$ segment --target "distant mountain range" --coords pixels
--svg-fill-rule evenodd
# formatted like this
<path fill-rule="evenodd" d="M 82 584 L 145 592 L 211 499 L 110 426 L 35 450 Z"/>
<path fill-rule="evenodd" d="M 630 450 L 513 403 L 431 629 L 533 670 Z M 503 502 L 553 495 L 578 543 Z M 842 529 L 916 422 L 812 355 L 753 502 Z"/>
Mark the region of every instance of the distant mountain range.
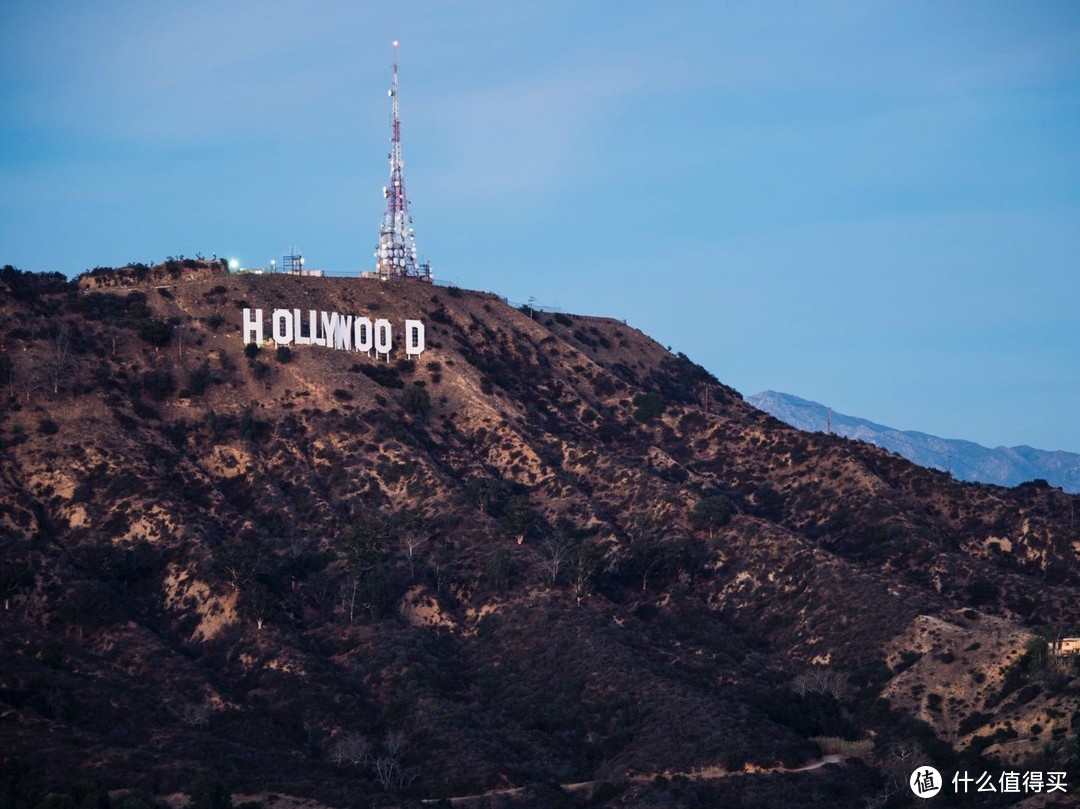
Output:
<path fill-rule="evenodd" d="M 836 435 L 865 441 L 892 451 L 922 466 L 943 470 L 951 469 L 954 477 L 962 481 L 990 483 L 1011 487 L 1038 478 L 1072 493 L 1080 492 L 1080 454 L 1062 451 L 1045 451 L 1026 446 L 988 448 L 970 441 L 943 438 L 916 431 L 901 430 L 832 411 L 831 428 Z M 766 391 L 746 398 L 748 402 L 788 424 L 803 430 L 825 432 L 829 421 L 829 407 L 786 393 Z"/>

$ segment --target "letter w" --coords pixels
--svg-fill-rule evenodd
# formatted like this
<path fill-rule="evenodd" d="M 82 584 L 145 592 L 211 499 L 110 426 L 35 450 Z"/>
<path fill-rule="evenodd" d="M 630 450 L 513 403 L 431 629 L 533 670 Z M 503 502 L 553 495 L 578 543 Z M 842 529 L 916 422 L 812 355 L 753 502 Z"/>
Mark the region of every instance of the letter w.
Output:
<path fill-rule="evenodd" d="M 346 316 L 333 313 L 330 320 L 330 328 L 327 332 L 328 338 L 332 333 L 333 339 L 333 348 L 340 350 L 350 350 L 352 341 L 353 329 L 353 315 Z"/>

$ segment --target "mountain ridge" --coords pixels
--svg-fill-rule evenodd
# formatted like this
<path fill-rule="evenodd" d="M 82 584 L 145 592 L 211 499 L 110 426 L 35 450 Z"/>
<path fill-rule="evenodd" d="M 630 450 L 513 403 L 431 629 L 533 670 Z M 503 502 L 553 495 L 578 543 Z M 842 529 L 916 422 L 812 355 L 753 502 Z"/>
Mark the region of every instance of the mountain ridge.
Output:
<path fill-rule="evenodd" d="M 617 320 L 517 311 L 492 294 L 408 282 L 227 274 L 208 262 L 180 262 L 91 273 L 77 282 L 1 269 L 0 422 L 0 622 L 0 756 L 7 799 L 34 806 L 50 792 L 72 795 L 85 778 L 105 789 L 139 788 L 147 798 L 197 791 L 204 778 L 240 795 L 266 788 L 339 806 L 443 799 L 521 787 L 502 805 L 627 806 L 661 803 L 864 806 L 907 778 L 889 768 L 913 750 L 938 765 L 1042 767 L 1070 759 L 1080 674 L 1045 657 L 1044 627 L 1060 635 L 1080 626 L 1080 539 L 1069 520 L 1078 499 L 1044 487 L 964 486 L 864 443 L 798 431 L 755 409 L 696 364 Z M 415 316 L 426 322 L 426 350 L 419 358 L 377 357 L 323 347 L 243 344 L 243 309 L 349 312 L 399 324 Z M 843 741 L 858 747 L 842 766 L 781 773 L 820 759 Z M 631 773 L 721 772 L 739 777 L 640 782 Z M 552 784 L 605 782 L 591 798 L 562 794 Z"/>
<path fill-rule="evenodd" d="M 952 475 L 962 481 L 1011 486 L 1041 478 L 1071 493 L 1080 493 L 1080 454 L 1059 450 L 1042 450 L 1025 445 L 988 447 L 963 439 L 944 438 L 920 431 L 894 428 L 863 418 L 839 413 L 825 405 L 790 394 L 769 390 L 745 398 L 750 404 L 801 430 L 825 432 L 831 417 L 831 428 L 836 434 L 881 446 L 925 467 L 946 471 L 952 462 Z"/>

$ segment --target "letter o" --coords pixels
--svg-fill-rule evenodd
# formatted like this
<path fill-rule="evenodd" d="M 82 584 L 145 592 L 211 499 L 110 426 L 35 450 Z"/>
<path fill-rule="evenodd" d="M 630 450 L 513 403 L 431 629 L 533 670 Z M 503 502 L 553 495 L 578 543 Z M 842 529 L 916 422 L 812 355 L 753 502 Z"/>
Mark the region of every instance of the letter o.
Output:
<path fill-rule="evenodd" d="M 293 341 L 293 320 L 292 311 L 285 309 L 275 309 L 272 318 L 272 331 L 274 342 L 279 345 L 291 344 Z"/>
<path fill-rule="evenodd" d="M 354 347 L 357 352 L 370 352 L 374 345 L 373 328 L 370 318 L 365 317 L 356 317 L 354 321 Z"/>
<path fill-rule="evenodd" d="M 392 349 L 392 327 L 389 321 L 385 319 L 376 319 L 374 326 L 374 346 L 377 353 L 389 354 Z"/>

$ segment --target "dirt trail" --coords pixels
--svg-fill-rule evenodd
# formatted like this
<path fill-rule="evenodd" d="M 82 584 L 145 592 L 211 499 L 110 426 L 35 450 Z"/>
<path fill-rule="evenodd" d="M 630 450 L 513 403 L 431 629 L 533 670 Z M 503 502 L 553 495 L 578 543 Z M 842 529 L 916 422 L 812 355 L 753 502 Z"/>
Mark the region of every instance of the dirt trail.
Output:
<path fill-rule="evenodd" d="M 805 772 L 815 770 L 830 764 L 840 764 L 845 760 L 842 755 L 831 754 L 798 767 L 788 768 L 783 766 L 773 767 L 757 767 L 749 764 L 745 770 L 729 771 L 718 765 L 688 772 L 673 772 L 669 771 L 647 774 L 629 774 L 624 781 L 632 783 L 649 783 L 658 777 L 671 778 L 685 778 L 689 780 L 704 780 L 762 774 Z M 515 796 L 523 793 L 527 787 L 511 787 L 513 788 L 496 789 L 483 793 L 474 795 L 454 797 L 448 799 L 451 804 L 457 806 L 467 806 L 471 803 L 498 796 Z M 605 780 L 590 781 L 561 784 L 562 789 L 571 793 L 599 787 Z M 442 799 L 428 799 L 420 802 L 424 804 L 437 804 Z"/>

